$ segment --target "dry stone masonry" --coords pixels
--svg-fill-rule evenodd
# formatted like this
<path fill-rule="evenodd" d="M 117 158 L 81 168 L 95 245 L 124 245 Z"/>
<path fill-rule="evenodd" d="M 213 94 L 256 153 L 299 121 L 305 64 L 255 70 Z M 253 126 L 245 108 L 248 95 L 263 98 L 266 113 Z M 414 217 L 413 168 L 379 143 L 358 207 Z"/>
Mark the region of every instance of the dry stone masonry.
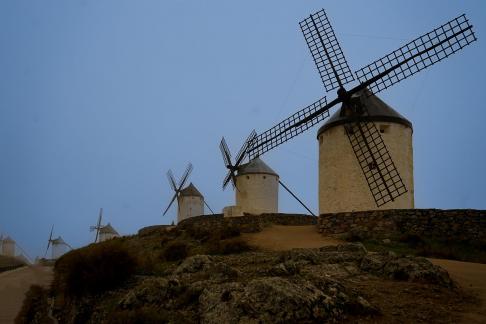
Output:
<path fill-rule="evenodd" d="M 321 214 L 318 221 L 318 227 L 320 232 L 324 234 L 339 234 L 348 233 L 352 231 L 358 231 L 367 232 L 370 236 L 381 237 L 391 237 L 395 235 L 414 234 L 419 236 L 444 240 L 451 240 L 476 244 L 482 244 L 486 243 L 486 210 L 475 210 L 469 209 L 451 210 L 429 209 L 394 209 L 390 210 L 381 210 L 339 213 L 325 214 Z"/>

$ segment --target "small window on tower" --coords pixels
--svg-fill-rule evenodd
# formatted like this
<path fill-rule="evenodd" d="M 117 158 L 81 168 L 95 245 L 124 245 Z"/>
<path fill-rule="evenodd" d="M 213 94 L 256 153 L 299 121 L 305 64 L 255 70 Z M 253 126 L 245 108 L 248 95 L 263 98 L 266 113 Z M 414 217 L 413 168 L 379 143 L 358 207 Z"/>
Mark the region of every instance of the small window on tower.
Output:
<path fill-rule="evenodd" d="M 264 174 L 263 179 L 266 179 L 266 176 Z"/>
<path fill-rule="evenodd" d="M 245 177 L 248 179 L 250 179 L 250 177 L 248 176 Z"/>
<path fill-rule="evenodd" d="M 380 125 L 379 127 L 380 133 L 389 133 L 389 125 Z"/>

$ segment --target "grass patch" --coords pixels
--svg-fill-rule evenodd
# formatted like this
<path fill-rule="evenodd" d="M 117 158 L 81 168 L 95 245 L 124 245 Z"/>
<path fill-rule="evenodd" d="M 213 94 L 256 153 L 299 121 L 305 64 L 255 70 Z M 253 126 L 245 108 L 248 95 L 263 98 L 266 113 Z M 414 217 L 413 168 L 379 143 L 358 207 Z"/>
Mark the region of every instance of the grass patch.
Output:
<path fill-rule="evenodd" d="M 349 235 L 344 237 L 345 240 L 361 241 L 369 251 L 379 252 L 384 251 L 391 251 L 400 256 L 408 255 L 455 260 L 469 262 L 486 263 L 486 249 L 484 245 L 473 245 L 466 242 L 461 242 L 444 240 L 430 239 L 426 239 L 416 235 L 404 235 L 399 237 L 391 238 L 389 243 L 385 243 L 383 240 L 379 239 L 368 238 L 359 240 L 356 235 Z"/>

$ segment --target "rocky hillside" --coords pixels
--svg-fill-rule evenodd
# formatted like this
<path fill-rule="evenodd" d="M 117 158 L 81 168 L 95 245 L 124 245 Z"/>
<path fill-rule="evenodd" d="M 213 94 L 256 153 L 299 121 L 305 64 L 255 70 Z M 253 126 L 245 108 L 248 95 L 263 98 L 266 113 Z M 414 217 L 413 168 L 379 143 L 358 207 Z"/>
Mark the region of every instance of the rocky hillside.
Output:
<path fill-rule="evenodd" d="M 361 243 L 350 243 L 311 249 L 297 249 L 275 252 L 251 250 L 240 237 L 238 228 L 225 228 L 215 231 L 208 231 L 195 227 L 186 226 L 182 228 L 154 230 L 139 236 L 117 239 L 68 253 L 56 263 L 54 283 L 50 292 L 39 292 L 33 304 L 26 303 L 16 322 L 21 323 L 31 321 L 34 313 L 39 318 L 46 318 L 48 308 L 35 306 L 50 304 L 40 302 L 50 295 L 54 302 L 53 315 L 63 323 L 283 323 L 360 322 L 364 323 L 423 322 L 455 323 L 463 310 L 473 305 L 474 300 L 463 293 L 453 282 L 446 271 L 423 258 L 397 256 L 389 252 L 374 253 L 367 251 Z"/>

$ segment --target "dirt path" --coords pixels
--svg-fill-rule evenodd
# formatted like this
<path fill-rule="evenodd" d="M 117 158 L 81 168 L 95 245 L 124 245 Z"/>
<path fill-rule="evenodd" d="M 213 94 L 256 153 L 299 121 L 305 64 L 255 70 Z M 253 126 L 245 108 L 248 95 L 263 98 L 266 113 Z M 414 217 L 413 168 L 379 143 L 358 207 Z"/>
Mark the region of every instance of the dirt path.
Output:
<path fill-rule="evenodd" d="M 0 323 L 13 323 L 14 319 L 21 307 L 25 293 L 32 284 L 44 285 L 45 286 L 51 282 L 52 278 L 52 267 L 34 266 L 28 266 L 6 272 L 0 273 Z"/>
<path fill-rule="evenodd" d="M 243 238 L 251 245 L 256 246 L 265 250 L 279 251 L 292 249 L 293 248 L 316 248 L 328 245 L 335 245 L 343 242 L 342 241 L 329 237 L 325 237 L 318 232 L 315 225 L 290 226 L 280 225 L 273 225 L 265 228 L 262 232 L 249 234 L 243 234 Z"/>
<path fill-rule="evenodd" d="M 464 314 L 463 323 L 486 323 L 486 264 L 483 264 L 457 261 L 440 259 L 430 259 L 433 263 L 442 267 L 447 270 L 452 278 L 459 283 L 461 287 L 477 296 L 481 301 L 481 305 L 476 309 L 472 309 L 469 313 Z"/>

